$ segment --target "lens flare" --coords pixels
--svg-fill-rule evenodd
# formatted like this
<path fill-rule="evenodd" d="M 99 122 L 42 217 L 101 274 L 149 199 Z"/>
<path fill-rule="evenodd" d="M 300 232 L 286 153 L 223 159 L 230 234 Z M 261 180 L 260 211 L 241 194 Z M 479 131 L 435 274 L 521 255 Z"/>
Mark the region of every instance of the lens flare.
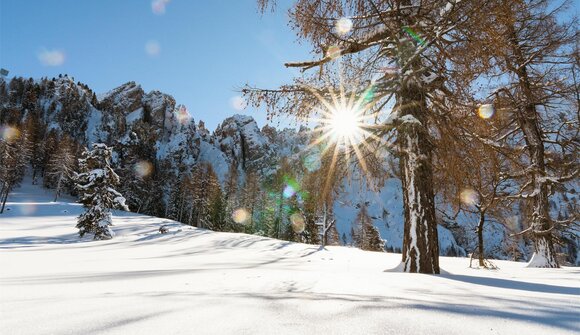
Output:
<path fill-rule="evenodd" d="M 12 142 L 20 137 L 20 132 L 17 128 L 10 126 L 3 126 L 1 127 L 0 128 L 0 138 L 7 142 Z"/>
<path fill-rule="evenodd" d="M 426 43 L 425 40 L 422 39 L 419 34 L 414 31 L 414 30 L 407 26 L 405 26 L 401 29 L 405 32 L 412 38 L 421 46 L 422 46 Z"/>
<path fill-rule="evenodd" d="M 249 220 L 250 216 L 249 212 L 243 208 L 238 208 L 240 209 L 236 209 L 232 214 L 232 218 L 235 223 L 242 224 L 246 223 Z"/>
<path fill-rule="evenodd" d="M 191 117 L 188 110 L 185 105 L 180 104 L 177 107 L 174 111 L 174 114 L 178 122 L 183 125 L 187 124 L 190 121 Z"/>
<path fill-rule="evenodd" d="M 309 172 L 313 172 L 318 170 L 321 166 L 320 154 L 318 153 L 309 153 L 303 160 L 303 165 Z"/>
<path fill-rule="evenodd" d="M 283 194 L 284 198 L 290 198 L 296 194 L 296 190 L 290 185 L 286 185 L 283 191 Z"/>
<path fill-rule="evenodd" d="M 468 188 L 464 189 L 460 192 L 460 198 L 461 202 L 467 205 L 475 205 L 479 203 L 479 197 L 476 191 L 472 189 Z"/>
<path fill-rule="evenodd" d="M 343 17 L 339 19 L 336 23 L 335 28 L 336 32 L 340 35 L 345 35 L 350 32 L 353 26 L 353 23 L 351 19 Z"/>
<path fill-rule="evenodd" d="M 340 56 L 341 54 L 341 48 L 337 46 L 333 45 L 327 48 L 326 55 L 332 59 L 334 59 Z"/>
<path fill-rule="evenodd" d="M 294 232 L 298 234 L 303 232 L 305 229 L 305 220 L 302 214 L 298 212 L 294 213 L 290 216 L 290 218 L 291 226 Z"/>
<path fill-rule="evenodd" d="M 140 178 L 144 178 L 150 175 L 153 171 L 153 166 L 150 162 L 141 160 L 136 163 L 135 163 L 133 168 L 136 175 L 136 176 Z"/>
<path fill-rule="evenodd" d="M 285 186 L 283 190 L 283 194 L 284 198 L 288 199 L 300 192 L 300 185 L 293 178 L 286 176 L 284 178 Z"/>
<path fill-rule="evenodd" d="M 167 4 L 171 1 L 169 0 L 153 0 L 151 3 L 152 12 L 157 15 L 161 15 L 165 13 Z"/>
<path fill-rule="evenodd" d="M 34 214 L 37 210 L 37 207 L 35 203 L 22 203 L 19 209 L 22 215 L 27 216 Z"/>
<path fill-rule="evenodd" d="M 66 56 L 65 55 L 64 51 L 55 49 L 51 50 L 43 49 L 45 50 L 40 51 L 37 56 L 39 61 L 45 66 L 58 66 L 62 65 L 65 61 Z"/>
<path fill-rule="evenodd" d="M 145 50 L 148 55 L 153 57 L 158 56 L 161 50 L 161 46 L 160 46 L 159 42 L 158 42 L 154 40 L 149 40 L 145 45 Z"/>
<path fill-rule="evenodd" d="M 488 119 L 492 117 L 494 115 L 495 111 L 494 106 L 491 104 L 482 104 L 478 109 L 478 116 L 484 119 Z"/>
<path fill-rule="evenodd" d="M 233 108 L 238 111 L 242 111 L 243 110 L 247 107 L 247 103 L 242 96 L 235 96 L 230 99 L 230 103 L 232 107 Z"/>

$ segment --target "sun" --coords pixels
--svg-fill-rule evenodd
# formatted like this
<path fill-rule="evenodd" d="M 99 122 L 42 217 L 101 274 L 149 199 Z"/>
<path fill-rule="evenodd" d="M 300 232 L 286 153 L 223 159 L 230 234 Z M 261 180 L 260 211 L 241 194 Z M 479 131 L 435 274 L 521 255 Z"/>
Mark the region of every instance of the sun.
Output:
<path fill-rule="evenodd" d="M 352 108 L 344 107 L 341 106 L 337 108 L 333 108 L 326 121 L 328 130 L 330 132 L 332 139 L 336 142 L 343 142 L 347 139 L 351 140 L 355 140 L 361 137 L 362 130 L 361 125 L 361 120 L 356 110 Z"/>
<path fill-rule="evenodd" d="M 304 86 L 317 100 L 312 109 L 313 115 L 308 117 L 308 121 L 315 125 L 312 131 L 313 137 L 310 144 L 304 149 L 306 153 L 312 150 L 322 157 L 327 157 L 325 169 L 327 174 L 322 190 L 322 194 L 328 194 L 339 163 L 339 157 L 343 157 L 345 162 L 357 162 L 366 176 L 370 179 L 370 174 L 366 159 L 367 153 L 376 151 L 375 143 L 384 143 L 384 140 L 375 134 L 376 124 L 379 117 L 380 108 L 373 111 L 375 105 L 382 97 L 375 94 L 374 84 L 370 84 L 362 89 L 347 92 L 341 82 L 337 92 L 332 85 L 328 86 L 326 91 L 317 90 Z"/>

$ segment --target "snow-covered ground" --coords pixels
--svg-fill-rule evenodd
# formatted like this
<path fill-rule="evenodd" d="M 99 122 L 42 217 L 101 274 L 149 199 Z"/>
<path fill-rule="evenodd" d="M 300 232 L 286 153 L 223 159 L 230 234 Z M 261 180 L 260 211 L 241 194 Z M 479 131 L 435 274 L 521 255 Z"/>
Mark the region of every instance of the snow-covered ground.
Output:
<path fill-rule="evenodd" d="M 74 219 L 83 209 L 71 199 L 52 203 L 52 193 L 25 182 L 24 186 L 10 196 L 7 213 L 0 215 L 0 334 L 398 334 L 578 334 L 580 330 L 580 268 L 530 269 L 523 263 L 497 261 L 498 271 L 470 269 L 466 258 L 440 258 L 445 274 L 435 276 L 387 272 L 399 264 L 400 254 L 364 252 L 347 247 L 330 247 L 320 252 L 318 247 L 241 234 L 217 233 L 185 226 L 163 219 L 119 212 L 114 217 L 116 237 L 108 241 L 91 241 L 90 237 L 79 240 Z M 157 233 L 160 225 L 169 225 L 169 234 Z"/>

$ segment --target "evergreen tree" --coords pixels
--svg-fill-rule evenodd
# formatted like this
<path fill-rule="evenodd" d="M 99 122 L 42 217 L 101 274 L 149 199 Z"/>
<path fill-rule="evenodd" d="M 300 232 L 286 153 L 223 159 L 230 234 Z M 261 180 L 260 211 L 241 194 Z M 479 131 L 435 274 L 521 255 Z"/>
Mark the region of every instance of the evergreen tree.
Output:
<path fill-rule="evenodd" d="M 368 215 L 367 204 L 363 204 L 360 208 L 359 212 L 355 220 L 355 224 L 351 232 L 353 238 L 353 242 L 355 246 L 363 250 L 374 251 L 384 251 L 384 241 L 380 237 L 378 230 L 373 225 L 371 217 Z"/>
<path fill-rule="evenodd" d="M 231 228 L 231 223 L 227 219 L 229 216 L 231 219 L 231 215 L 226 215 L 226 208 L 227 208 L 224 196 L 219 185 L 215 185 L 211 193 L 209 201 L 209 213 L 208 218 L 209 226 L 215 231 L 229 231 Z"/>
<path fill-rule="evenodd" d="M 121 179 L 120 192 L 126 197 L 128 206 L 133 211 L 150 215 L 162 215 L 163 211 L 159 210 L 162 205 L 158 204 L 163 200 L 158 196 L 161 194 L 160 179 L 161 174 L 157 168 L 157 164 L 155 152 L 155 137 L 151 135 L 152 131 L 148 125 L 139 120 L 133 125 L 127 141 L 118 147 L 119 157 L 118 161 L 119 165 L 118 173 Z"/>
<path fill-rule="evenodd" d="M 115 233 L 111 230 L 112 222 L 111 209 L 118 208 L 125 210 L 129 210 L 125 203 L 125 198 L 113 188 L 119 184 L 119 177 L 111 167 L 111 161 L 112 149 L 104 144 L 100 143 L 96 143 L 92 145 L 92 150 L 85 150 L 79 160 L 80 173 L 75 175 L 75 180 L 77 188 L 80 194 L 80 201 L 86 209 L 85 213 L 81 214 L 78 218 L 77 228 L 81 237 L 88 233 L 94 234 L 94 239 L 109 239 L 113 237 Z"/>

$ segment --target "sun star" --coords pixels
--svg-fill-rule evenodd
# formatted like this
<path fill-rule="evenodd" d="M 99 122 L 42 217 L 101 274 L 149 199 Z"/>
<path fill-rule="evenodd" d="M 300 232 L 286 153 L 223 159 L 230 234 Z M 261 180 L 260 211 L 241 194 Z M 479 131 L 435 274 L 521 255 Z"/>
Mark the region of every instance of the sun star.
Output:
<path fill-rule="evenodd" d="M 338 141 L 344 140 L 346 138 L 350 138 L 348 139 L 359 137 L 361 132 L 361 124 L 358 116 L 356 112 L 350 108 L 344 108 L 340 107 L 335 109 L 331 112 L 327 121 L 328 123 L 329 130 L 332 134 L 333 140 Z"/>

